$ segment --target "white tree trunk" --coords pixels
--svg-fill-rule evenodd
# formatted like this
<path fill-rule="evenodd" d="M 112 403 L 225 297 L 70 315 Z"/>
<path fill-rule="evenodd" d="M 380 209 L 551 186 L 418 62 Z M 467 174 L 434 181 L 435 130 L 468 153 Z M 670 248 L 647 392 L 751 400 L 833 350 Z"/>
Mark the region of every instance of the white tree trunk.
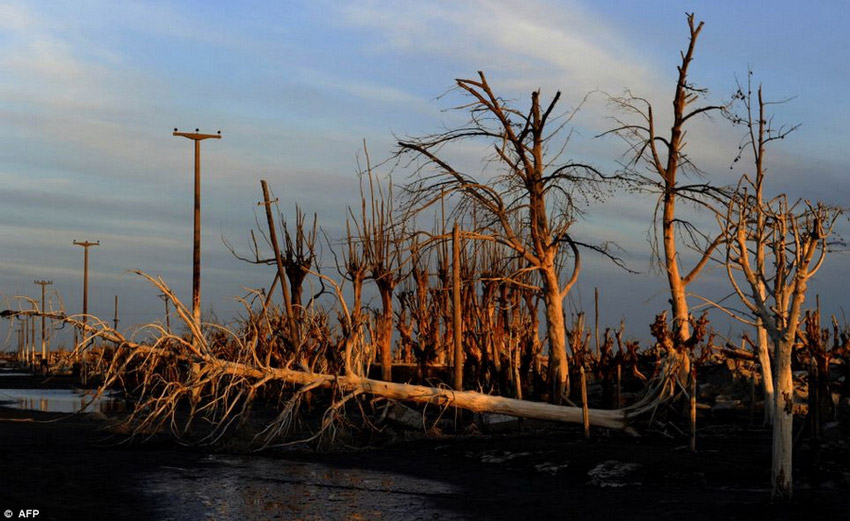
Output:
<path fill-rule="evenodd" d="M 793 340 L 783 339 L 777 343 L 777 350 L 775 374 L 775 381 L 776 385 L 773 436 L 772 466 L 773 498 L 791 499 L 793 490 L 792 458 L 793 440 L 793 416 L 794 388 L 791 367 L 791 353 Z"/>
<path fill-rule="evenodd" d="M 774 418 L 775 403 L 772 365 L 770 359 L 769 352 L 769 344 L 767 332 L 759 320 L 757 323 L 757 356 L 761 369 L 764 397 L 764 421 L 765 425 L 772 425 Z"/>
<path fill-rule="evenodd" d="M 583 411 L 581 407 L 571 407 L 493 396 L 471 391 L 462 391 L 390 382 L 365 378 L 311 373 L 280 368 L 269 368 L 262 370 L 242 364 L 217 360 L 210 360 L 205 363 L 215 366 L 211 370 L 246 377 L 254 377 L 260 380 L 267 379 L 285 381 L 293 384 L 320 387 L 338 386 L 343 392 L 366 393 L 393 399 L 449 407 L 457 407 L 477 412 L 489 412 L 527 418 L 583 424 Z M 595 426 L 618 429 L 622 429 L 628 426 L 627 418 L 632 414 L 637 414 L 638 409 L 630 410 L 619 409 L 611 410 L 588 409 L 589 423 Z"/>

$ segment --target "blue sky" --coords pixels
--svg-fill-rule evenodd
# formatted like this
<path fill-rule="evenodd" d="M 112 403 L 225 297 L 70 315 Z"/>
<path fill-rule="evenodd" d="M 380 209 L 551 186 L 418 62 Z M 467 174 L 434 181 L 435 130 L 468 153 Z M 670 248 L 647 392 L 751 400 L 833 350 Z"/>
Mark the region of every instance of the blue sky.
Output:
<path fill-rule="evenodd" d="M 561 89 L 565 106 L 574 106 L 591 90 L 620 93 L 625 87 L 668 110 L 679 52 L 687 43 L 686 9 L 705 21 L 691 78 L 709 89 L 712 101 L 723 101 L 751 66 L 770 99 L 797 97 L 777 110 L 777 119 L 803 126 L 769 156 L 772 187 L 796 196 L 844 204 L 850 199 L 850 129 L 848 125 L 850 72 L 850 3 L 843 1 L 666 2 L 512 1 L 424 2 L 115 2 L 111 1 L 0 2 L 0 264 L 0 291 L 5 296 L 38 294 L 32 279 L 52 279 L 69 312 L 80 311 L 82 251 L 72 240 L 101 240 L 102 246 L 91 250 L 90 311 L 111 319 L 114 294 L 120 297 L 122 327 L 161 318 L 162 306 L 153 289 L 126 270 L 139 269 L 164 278 L 187 301 L 191 282 L 192 144 L 170 135 L 173 128 L 222 131 L 223 140 L 203 143 L 203 305 L 227 320 L 240 310 L 233 297 L 269 284 L 274 271 L 237 262 L 222 244 L 222 235 L 245 252 L 260 196 L 259 179 L 268 179 L 285 215 L 292 217 L 296 200 L 306 212 L 315 212 L 330 237 L 338 237 L 347 205 L 357 204 L 357 157 L 365 138 L 374 159 L 390 155 L 397 135 L 421 135 L 462 120 L 462 115 L 444 110 L 459 104 L 453 95 L 438 99 L 457 77 L 469 77 L 483 69 L 498 92 L 523 104 L 537 87 L 547 96 Z M 626 316 L 631 334 L 644 337 L 652 314 L 666 306 L 665 282 L 648 271 L 651 199 L 622 194 L 591 210 L 584 234 L 618 241 L 641 276 L 630 276 L 597 259 L 589 259 L 573 300 L 589 309 L 595 285 L 600 287 L 604 322 L 614 325 Z M 569 153 L 610 170 L 624 149 L 615 139 L 593 139 L 610 125 L 611 109 L 598 94 L 583 107 Z M 743 171 L 728 171 L 739 133 L 717 117 L 694 127 L 688 143 L 702 167 L 726 183 Z M 846 254 L 831 257 L 815 285 L 829 311 L 837 313 L 849 289 Z M 727 291 L 723 274 L 717 269 L 705 276 L 700 290 L 716 296 Z M 395 172 L 395 183 L 403 182 L 406 171 Z"/>

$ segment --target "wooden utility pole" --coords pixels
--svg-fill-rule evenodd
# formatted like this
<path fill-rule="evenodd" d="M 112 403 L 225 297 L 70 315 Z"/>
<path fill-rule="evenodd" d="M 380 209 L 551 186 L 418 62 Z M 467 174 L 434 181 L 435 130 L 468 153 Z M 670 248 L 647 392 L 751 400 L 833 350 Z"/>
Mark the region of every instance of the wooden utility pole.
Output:
<path fill-rule="evenodd" d="M 28 353 L 26 341 L 26 317 L 19 317 L 20 321 L 19 328 L 19 342 L 21 346 L 22 358 L 25 364 L 28 363 Z"/>
<path fill-rule="evenodd" d="M 48 350 L 46 338 L 45 319 L 46 308 L 45 307 L 45 287 L 54 283 L 48 280 L 35 280 L 34 283 L 41 285 L 42 293 L 41 310 L 42 314 L 41 319 L 41 337 L 42 359 L 46 361 L 48 356 Z"/>
<path fill-rule="evenodd" d="M 18 340 L 20 355 L 19 361 L 25 364 L 28 362 L 28 354 L 26 346 L 26 317 L 19 317 Z"/>
<path fill-rule="evenodd" d="M 23 318 L 22 323 L 23 335 L 24 339 L 25 355 L 26 364 L 30 364 L 32 356 L 31 351 L 29 336 L 29 332 L 30 316 L 28 316 Z"/>
<path fill-rule="evenodd" d="M 30 351 L 31 355 L 30 357 L 33 367 L 35 364 L 36 352 L 35 333 L 35 316 L 30 315 L 29 319 L 30 329 L 30 337 L 29 335 L 30 342 Z M 35 305 L 32 306 L 35 307 Z"/>
<path fill-rule="evenodd" d="M 17 335 L 18 355 L 18 361 L 19 363 L 25 359 L 23 347 L 22 334 L 20 326 L 16 330 Z"/>
<path fill-rule="evenodd" d="M 29 364 L 30 358 L 28 336 L 28 317 L 24 316 L 25 317 L 19 317 L 21 321 L 20 327 L 21 333 L 21 341 L 23 353 L 23 359 L 25 364 Z"/>
<path fill-rule="evenodd" d="M 160 294 L 159 297 L 164 301 L 165 305 L 166 330 L 167 334 L 171 334 L 170 318 L 169 303 L 170 300 L 166 294 Z"/>
<path fill-rule="evenodd" d="M 78 241 L 74 240 L 72 244 L 84 247 L 84 271 L 83 294 L 83 316 L 82 320 L 84 327 L 83 336 L 85 336 L 85 326 L 87 322 L 88 308 L 88 277 L 89 253 L 88 251 L 91 246 L 99 246 L 100 244 L 99 240 L 95 242 L 85 241 Z"/>
<path fill-rule="evenodd" d="M 452 231 L 453 263 L 452 269 L 453 273 L 453 323 L 454 345 L 454 389 L 461 392 L 463 383 L 463 358 L 462 335 L 461 304 L 460 256 L 460 233 L 457 223 L 455 223 Z"/>
<path fill-rule="evenodd" d="M 261 184 L 264 201 L 257 204 L 265 207 L 269 232 L 269 239 L 272 244 L 273 249 L 283 296 L 284 304 L 293 337 L 293 342 L 297 342 L 299 334 L 293 311 L 289 292 L 286 279 L 286 275 L 280 251 L 279 244 L 277 240 L 276 229 L 271 208 L 271 204 L 278 201 L 276 200 L 271 202 L 267 182 L 261 179 Z"/>
<path fill-rule="evenodd" d="M 199 133 L 199 129 L 195 129 L 195 133 L 179 132 L 176 127 L 172 135 L 194 140 L 194 217 L 193 240 L 193 281 L 192 308 L 193 320 L 198 331 L 200 332 L 201 326 L 200 283 L 200 273 L 201 269 L 200 258 L 201 224 L 200 189 L 200 141 L 207 139 L 221 139 L 221 134 L 219 130 L 217 134 L 205 134 Z"/>

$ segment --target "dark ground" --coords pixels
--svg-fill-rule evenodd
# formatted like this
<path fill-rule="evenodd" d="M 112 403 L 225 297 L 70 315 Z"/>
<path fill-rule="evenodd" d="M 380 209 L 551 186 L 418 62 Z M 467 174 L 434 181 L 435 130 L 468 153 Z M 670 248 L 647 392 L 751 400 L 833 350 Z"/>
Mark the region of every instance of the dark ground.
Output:
<path fill-rule="evenodd" d="M 215 455 L 162 442 L 132 447 L 103 443 L 106 418 L 99 414 L 62 415 L 0 407 L 0 511 L 11 509 L 16 520 L 21 509 L 39 509 L 38 519 L 74 520 L 121 519 L 507 519 L 619 519 L 642 520 L 808 519 L 817 515 L 832 519 L 847 519 L 850 511 L 850 439 L 837 428 L 828 429 L 818 452 L 809 449 L 804 432 L 795 455 L 795 500 L 787 503 L 770 501 L 770 431 L 742 420 L 704 425 L 699 433 L 697 454 L 687 450 L 687 440 L 648 433 L 638 438 L 595 429 L 590 440 L 584 440 L 580 427 L 525 422 L 519 433 L 434 438 L 395 443 L 378 449 L 328 453 L 282 452 L 253 455 Z M 37 385 L 68 386 L 71 382 L 55 380 L 43 385 L 37 377 L 5 378 L 2 385 Z"/>

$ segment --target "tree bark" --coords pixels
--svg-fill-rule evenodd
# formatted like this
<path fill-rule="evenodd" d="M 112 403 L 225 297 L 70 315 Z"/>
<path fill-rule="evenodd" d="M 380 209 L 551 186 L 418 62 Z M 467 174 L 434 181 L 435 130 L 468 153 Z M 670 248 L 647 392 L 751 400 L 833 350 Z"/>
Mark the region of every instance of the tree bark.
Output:
<path fill-rule="evenodd" d="M 452 322 L 453 344 L 454 353 L 452 357 L 453 363 L 453 386 L 455 390 L 461 391 L 463 388 L 463 372 L 464 358 L 462 340 L 461 278 L 460 269 L 460 244 L 459 229 L 456 222 L 453 227 L 452 238 L 452 246 L 453 250 L 452 263 Z"/>
<path fill-rule="evenodd" d="M 774 420 L 775 400 L 774 382 L 772 367 L 769 354 L 769 344 L 767 332 L 762 323 L 760 318 L 757 321 L 757 355 L 761 370 L 765 405 L 764 420 L 765 425 L 772 425 Z"/>
<path fill-rule="evenodd" d="M 689 310 L 686 297 L 686 285 L 681 276 L 678 260 L 678 254 L 675 233 L 675 197 L 670 186 L 670 193 L 665 196 L 664 201 L 662 228 L 665 266 L 671 297 L 673 316 L 673 322 L 672 326 L 674 355 L 681 361 L 679 376 L 680 380 L 685 383 L 690 372 L 690 361 L 687 353 L 682 348 L 684 344 L 690 337 Z"/>
<path fill-rule="evenodd" d="M 381 360 L 381 369 L 382 379 L 386 381 L 392 381 L 392 342 L 393 320 L 392 290 L 379 284 L 379 292 L 381 297 L 382 307 L 382 314 L 380 318 L 379 333 L 379 349 Z"/>
<path fill-rule="evenodd" d="M 569 395 L 569 366 L 566 351 L 566 332 L 563 311 L 563 303 L 558 283 L 557 273 L 553 267 L 544 271 L 544 282 L 543 286 L 546 322 L 549 339 L 549 370 L 551 399 L 552 403 L 559 404 Z"/>
<path fill-rule="evenodd" d="M 327 388 L 338 386 L 342 392 L 368 393 L 388 398 L 419 403 L 461 408 L 476 412 L 487 412 L 526 418 L 582 424 L 584 420 L 582 407 L 569 407 L 488 395 L 472 391 L 460 391 L 354 377 L 310 373 L 281 368 L 268 368 L 261 370 L 237 363 L 215 360 L 208 362 L 224 373 L 241 376 L 254 377 L 260 380 L 269 378 L 299 385 L 307 385 Z M 588 409 L 588 420 L 590 425 L 607 428 L 622 429 L 627 428 L 631 414 L 624 409 L 614 410 Z"/>
<path fill-rule="evenodd" d="M 772 474 L 773 490 L 772 494 L 774 498 L 791 499 L 793 490 L 792 456 L 793 444 L 793 412 L 794 390 L 791 366 L 791 353 L 793 340 L 784 340 L 778 342 L 775 373 L 775 380 L 777 387 L 774 404 L 774 419 L 772 447 Z"/>

